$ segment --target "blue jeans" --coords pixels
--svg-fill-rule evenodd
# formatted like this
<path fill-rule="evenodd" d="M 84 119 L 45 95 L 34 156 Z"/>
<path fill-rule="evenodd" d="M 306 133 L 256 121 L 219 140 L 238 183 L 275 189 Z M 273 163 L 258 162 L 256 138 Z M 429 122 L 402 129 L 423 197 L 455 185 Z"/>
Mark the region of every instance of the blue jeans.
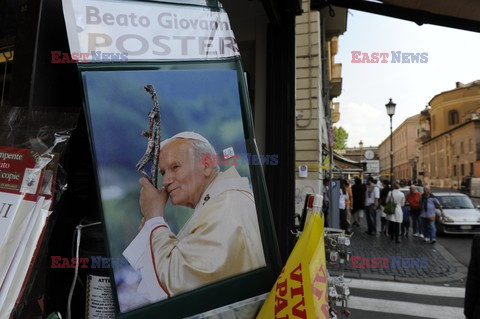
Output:
<path fill-rule="evenodd" d="M 419 215 L 414 214 L 410 214 L 410 215 L 412 222 L 413 233 L 423 233 Z"/>
<path fill-rule="evenodd" d="M 368 229 L 368 232 L 372 233 L 376 233 L 376 209 L 374 204 L 371 205 L 366 207 L 366 217 Z"/>
<path fill-rule="evenodd" d="M 436 230 L 435 221 L 431 221 L 427 218 L 423 218 L 422 216 L 423 233 L 426 238 L 430 238 L 430 240 L 436 240 Z"/>

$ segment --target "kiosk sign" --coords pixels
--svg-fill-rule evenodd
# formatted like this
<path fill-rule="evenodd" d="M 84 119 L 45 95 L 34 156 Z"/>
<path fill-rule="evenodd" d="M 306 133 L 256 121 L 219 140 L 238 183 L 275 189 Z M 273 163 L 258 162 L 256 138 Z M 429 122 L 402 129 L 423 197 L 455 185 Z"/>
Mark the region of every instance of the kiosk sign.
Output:
<path fill-rule="evenodd" d="M 172 60 L 215 59 L 239 56 L 239 51 L 226 11 L 215 11 L 202 7 L 184 7 L 165 4 L 131 1 L 108 1 L 84 0 L 78 1 L 64 0 L 63 4 L 68 36 L 71 52 L 88 53 L 89 59 L 80 62 L 89 62 L 96 52 L 100 51 L 104 54 L 128 55 L 128 61 L 143 60 Z"/>

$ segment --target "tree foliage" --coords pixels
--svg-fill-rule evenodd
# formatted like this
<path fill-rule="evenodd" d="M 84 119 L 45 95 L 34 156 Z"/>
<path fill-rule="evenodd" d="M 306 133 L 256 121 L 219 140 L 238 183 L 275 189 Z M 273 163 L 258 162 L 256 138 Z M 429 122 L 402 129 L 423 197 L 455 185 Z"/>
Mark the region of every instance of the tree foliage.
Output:
<path fill-rule="evenodd" d="M 333 129 L 334 135 L 334 149 L 337 150 L 342 150 L 346 148 L 346 144 L 348 139 L 348 132 L 342 127 L 335 127 L 334 125 Z"/>

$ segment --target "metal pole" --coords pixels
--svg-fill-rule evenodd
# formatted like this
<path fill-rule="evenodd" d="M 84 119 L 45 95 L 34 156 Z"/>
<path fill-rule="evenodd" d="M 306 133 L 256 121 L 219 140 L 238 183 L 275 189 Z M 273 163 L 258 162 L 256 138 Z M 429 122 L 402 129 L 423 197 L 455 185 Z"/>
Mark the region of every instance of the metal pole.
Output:
<path fill-rule="evenodd" d="M 457 167 L 456 171 L 457 175 L 457 188 L 460 190 L 461 189 L 460 184 L 461 183 L 460 180 L 460 171 L 461 173 L 460 168 L 459 159 L 459 155 L 457 155 Z"/>
<path fill-rule="evenodd" d="M 392 115 L 390 115 L 390 158 L 391 162 L 390 173 L 390 182 L 392 189 L 393 187 L 393 139 L 392 120 Z"/>
<path fill-rule="evenodd" d="M 363 184 L 363 165 L 362 161 L 363 151 L 363 145 L 362 143 L 360 147 L 360 151 L 359 162 L 361 167 L 360 178 L 362 181 Z"/>
<path fill-rule="evenodd" d="M 333 215 L 333 170 L 334 162 L 333 149 L 331 145 L 329 156 L 330 160 L 329 177 L 329 189 L 328 193 L 329 201 L 329 214 L 328 219 L 329 219 L 328 223 L 329 227 L 333 227 L 334 222 Z"/>

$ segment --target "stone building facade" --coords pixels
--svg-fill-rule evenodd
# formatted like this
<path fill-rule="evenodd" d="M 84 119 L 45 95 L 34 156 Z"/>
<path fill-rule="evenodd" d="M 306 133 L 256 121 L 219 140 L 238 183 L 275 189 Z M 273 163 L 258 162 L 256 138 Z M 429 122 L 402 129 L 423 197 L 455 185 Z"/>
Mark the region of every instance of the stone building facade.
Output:
<path fill-rule="evenodd" d="M 443 92 L 433 97 L 429 104 L 431 108 L 428 108 L 421 113 L 421 128 L 419 134 L 421 145 L 419 149 L 419 162 L 418 169 L 425 183 L 438 187 L 447 188 L 459 188 L 463 177 L 470 176 L 480 177 L 480 80 L 465 84 L 457 82 L 455 88 L 449 91 Z"/>
<path fill-rule="evenodd" d="M 393 131 L 393 171 L 394 179 L 398 181 L 403 180 L 407 181 L 416 179 L 418 178 L 417 165 L 418 160 L 417 151 L 418 145 L 417 138 L 420 126 L 419 115 L 415 115 L 408 118 L 398 127 Z M 378 155 L 380 162 L 380 175 L 382 179 L 389 179 L 390 177 L 391 162 L 390 151 L 391 147 L 390 142 L 390 135 L 378 146 Z"/>
<path fill-rule="evenodd" d="M 295 137 L 296 177 L 296 213 L 300 214 L 303 207 L 303 202 L 307 193 L 322 193 L 322 181 L 329 166 L 328 161 L 328 127 L 340 118 L 339 103 L 333 102 L 333 99 L 341 94 L 342 81 L 341 74 L 341 64 L 335 63 L 335 56 L 338 51 L 338 37 L 346 31 L 347 10 L 342 8 L 334 8 L 336 13 L 334 18 L 330 17 L 327 12 L 310 10 L 310 0 L 303 0 L 302 5 L 303 15 L 296 17 L 296 124 Z M 300 178 L 298 168 L 303 165 L 308 168 L 307 178 Z"/>

